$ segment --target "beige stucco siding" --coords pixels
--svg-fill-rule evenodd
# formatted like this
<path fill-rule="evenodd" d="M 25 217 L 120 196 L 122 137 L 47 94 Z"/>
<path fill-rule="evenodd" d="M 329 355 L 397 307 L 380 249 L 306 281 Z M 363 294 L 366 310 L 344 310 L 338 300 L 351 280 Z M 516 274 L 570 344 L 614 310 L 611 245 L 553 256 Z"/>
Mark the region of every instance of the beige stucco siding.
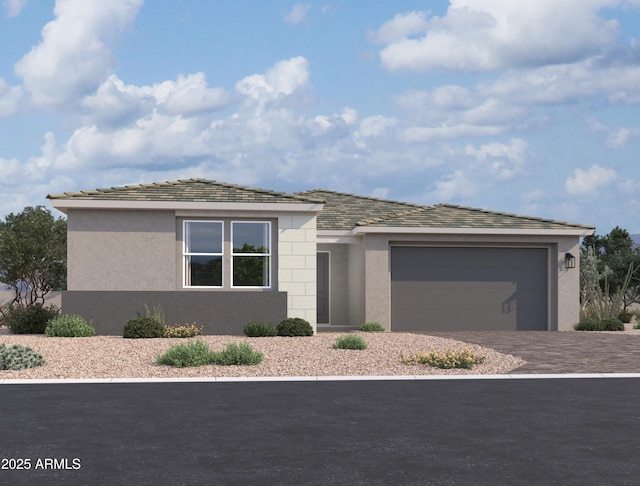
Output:
<path fill-rule="evenodd" d="M 81 210 L 69 209 L 68 214 L 68 290 L 174 290 L 176 270 L 175 247 L 175 216 L 173 211 L 155 211 Z"/>

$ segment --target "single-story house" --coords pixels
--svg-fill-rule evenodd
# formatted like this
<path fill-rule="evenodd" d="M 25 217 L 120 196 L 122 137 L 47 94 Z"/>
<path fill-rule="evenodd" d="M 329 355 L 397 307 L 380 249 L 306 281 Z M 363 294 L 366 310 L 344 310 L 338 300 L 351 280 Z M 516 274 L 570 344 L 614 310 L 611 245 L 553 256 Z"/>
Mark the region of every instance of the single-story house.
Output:
<path fill-rule="evenodd" d="M 68 290 L 62 294 L 62 311 L 91 319 L 99 334 L 121 334 L 125 321 L 161 307 L 167 323 L 197 323 L 208 334 L 241 334 L 245 323 L 256 320 L 278 323 L 286 317 L 303 317 L 315 328 L 337 329 L 376 321 L 389 331 L 441 330 L 570 330 L 579 319 L 579 239 L 595 232 L 590 226 L 444 204 L 425 206 L 323 190 L 289 194 L 202 179 L 191 179 L 49 195 L 52 205 L 68 216 Z"/>

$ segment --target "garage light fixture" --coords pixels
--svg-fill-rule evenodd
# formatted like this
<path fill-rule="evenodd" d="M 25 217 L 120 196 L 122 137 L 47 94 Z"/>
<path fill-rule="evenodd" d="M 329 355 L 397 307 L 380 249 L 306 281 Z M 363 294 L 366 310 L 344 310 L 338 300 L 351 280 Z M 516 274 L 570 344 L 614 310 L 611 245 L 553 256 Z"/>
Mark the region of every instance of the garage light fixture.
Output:
<path fill-rule="evenodd" d="M 565 268 L 568 269 L 575 268 L 576 264 L 576 257 L 574 256 L 570 253 L 565 253 Z"/>

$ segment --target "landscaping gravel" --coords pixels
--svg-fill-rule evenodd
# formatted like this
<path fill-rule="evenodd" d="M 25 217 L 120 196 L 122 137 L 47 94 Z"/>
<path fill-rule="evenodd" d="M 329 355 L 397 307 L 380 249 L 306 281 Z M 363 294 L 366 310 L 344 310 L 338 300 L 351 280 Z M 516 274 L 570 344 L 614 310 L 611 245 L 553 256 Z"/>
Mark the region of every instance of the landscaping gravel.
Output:
<path fill-rule="evenodd" d="M 251 338 L 240 336 L 199 336 L 195 338 L 206 342 L 212 350 L 221 350 L 229 343 L 246 342 L 265 355 L 263 363 L 253 366 L 222 366 L 210 365 L 194 368 L 176 368 L 156 364 L 155 356 L 162 354 L 175 344 L 188 342 L 188 339 L 174 338 L 142 339 L 126 339 L 115 336 L 100 336 L 80 338 L 55 338 L 42 335 L 8 335 L 5 329 L 0 329 L 0 342 L 9 346 L 16 344 L 30 347 L 44 357 L 47 362 L 45 366 L 17 371 L 0 371 L 0 380 L 15 379 L 62 379 L 232 377 L 363 376 L 449 374 L 504 374 L 524 364 L 521 359 L 472 344 L 468 344 L 451 339 L 408 333 L 373 333 L 357 332 L 369 344 L 366 350 L 344 350 L 331 348 L 336 339 L 345 333 L 320 333 L 311 337 L 273 337 Z M 469 370 L 460 369 L 444 370 L 421 365 L 415 366 L 401 364 L 401 355 L 432 351 L 444 352 L 466 348 L 485 357 L 485 362 Z"/>

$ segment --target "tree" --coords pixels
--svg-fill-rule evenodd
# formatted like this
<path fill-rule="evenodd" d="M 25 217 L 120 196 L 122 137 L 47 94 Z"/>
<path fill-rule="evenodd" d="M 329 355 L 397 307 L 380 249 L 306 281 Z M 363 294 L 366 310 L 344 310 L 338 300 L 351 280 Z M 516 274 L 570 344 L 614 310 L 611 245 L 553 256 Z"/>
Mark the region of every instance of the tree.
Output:
<path fill-rule="evenodd" d="M 630 304 L 640 301 L 640 253 L 633 247 L 634 243 L 629 234 L 626 230 L 616 226 L 608 235 L 602 236 L 594 235 L 584 238 L 583 249 L 591 248 L 598 260 L 598 270 L 602 276 L 600 283 L 603 290 L 606 282 L 608 289 L 608 295 L 612 297 L 616 293 L 627 283 L 627 288 L 623 295 L 623 303 L 625 311 Z M 630 280 L 627 282 L 628 273 L 631 267 Z"/>
<path fill-rule="evenodd" d="M 48 209 L 41 206 L 27 207 L 20 213 L 7 215 L 4 222 L 0 222 L 0 280 L 16 293 L 10 305 L 18 304 L 26 307 L 36 303 L 44 304 L 44 296 L 53 290 L 64 290 L 66 286 L 66 252 L 67 222 L 62 218 L 55 219 Z"/>

